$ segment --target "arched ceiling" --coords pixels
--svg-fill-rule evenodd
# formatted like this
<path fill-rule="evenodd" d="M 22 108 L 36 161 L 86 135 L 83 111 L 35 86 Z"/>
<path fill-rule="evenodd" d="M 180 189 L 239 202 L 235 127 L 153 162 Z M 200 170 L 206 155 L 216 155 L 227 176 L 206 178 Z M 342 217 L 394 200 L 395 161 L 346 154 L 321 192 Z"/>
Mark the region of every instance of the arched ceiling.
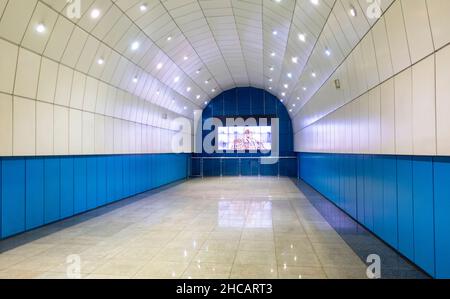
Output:
<path fill-rule="evenodd" d="M 69 6 L 76 4 L 78 0 L 0 0 L 0 11 L 2 18 L 0 25 L 0 36 L 33 52 L 74 69 L 164 108 L 192 118 L 192 110 L 202 108 L 211 99 L 223 91 L 234 87 L 251 86 L 266 89 L 283 100 L 293 114 L 310 99 L 376 21 L 365 14 L 372 1 L 362 0 L 79 0 L 81 4 L 80 18 L 74 17 L 68 11 Z M 390 4 L 392 0 L 381 0 L 381 7 L 384 11 Z M 16 2 L 4 9 L 10 1 Z"/>

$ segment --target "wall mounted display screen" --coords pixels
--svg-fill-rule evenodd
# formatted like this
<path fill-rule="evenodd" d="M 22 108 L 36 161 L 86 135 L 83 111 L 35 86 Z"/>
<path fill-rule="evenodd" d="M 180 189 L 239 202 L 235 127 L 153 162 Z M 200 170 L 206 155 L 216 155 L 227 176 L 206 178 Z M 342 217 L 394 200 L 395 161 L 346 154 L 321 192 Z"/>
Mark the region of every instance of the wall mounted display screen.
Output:
<path fill-rule="evenodd" d="M 272 149 L 272 130 L 271 126 L 246 126 L 240 127 L 237 126 L 233 127 L 218 127 L 218 144 L 219 150 L 228 151 L 269 151 Z"/>

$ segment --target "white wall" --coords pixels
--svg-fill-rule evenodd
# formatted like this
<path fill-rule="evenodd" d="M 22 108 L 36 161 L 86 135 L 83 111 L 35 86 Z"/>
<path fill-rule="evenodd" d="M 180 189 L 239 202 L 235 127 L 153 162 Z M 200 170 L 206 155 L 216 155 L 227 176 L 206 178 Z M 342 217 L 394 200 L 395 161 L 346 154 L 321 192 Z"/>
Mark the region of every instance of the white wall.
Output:
<path fill-rule="evenodd" d="M 193 118 L 193 109 L 199 108 L 171 89 L 160 80 L 146 72 L 135 62 L 126 45 L 123 51 L 119 51 L 120 44 L 107 43 L 99 39 L 99 26 L 94 37 L 94 24 L 83 22 L 75 23 L 59 12 L 63 10 L 66 1 L 49 1 L 51 6 L 35 0 L 18 0 L 10 1 L 0 0 L 0 156 L 11 156 L 149 153 L 171 152 L 170 142 L 177 129 L 171 128 L 172 121 L 180 117 Z M 40 22 L 44 22 L 47 30 L 39 34 L 35 29 Z M 183 134 L 187 140 L 191 140 L 191 131 L 185 130 Z M 184 152 L 192 152 L 191 147 L 186 143 Z M 106 61 L 103 65 L 96 63 L 100 57 Z M 139 82 L 132 82 L 136 75 Z"/>
<path fill-rule="evenodd" d="M 450 0 L 397 0 L 374 25 L 367 34 L 311 99 L 304 104 L 295 116 L 295 151 L 312 152 L 360 153 L 414 155 L 450 155 L 450 133 L 449 129 L 450 97 Z M 340 79 L 342 87 L 338 91 L 334 85 L 334 79 Z"/>

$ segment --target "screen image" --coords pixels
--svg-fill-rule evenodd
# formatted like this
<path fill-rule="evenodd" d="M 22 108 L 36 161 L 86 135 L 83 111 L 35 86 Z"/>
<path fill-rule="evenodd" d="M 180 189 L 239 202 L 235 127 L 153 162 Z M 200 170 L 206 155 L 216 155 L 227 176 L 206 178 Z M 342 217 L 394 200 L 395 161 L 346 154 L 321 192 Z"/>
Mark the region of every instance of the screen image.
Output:
<path fill-rule="evenodd" d="M 271 126 L 246 126 L 242 127 L 218 127 L 218 144 L 219 150 L 233 151 L 255 151 L 259 150 L 270 151 L 272 146 L 272 133 Z"/>

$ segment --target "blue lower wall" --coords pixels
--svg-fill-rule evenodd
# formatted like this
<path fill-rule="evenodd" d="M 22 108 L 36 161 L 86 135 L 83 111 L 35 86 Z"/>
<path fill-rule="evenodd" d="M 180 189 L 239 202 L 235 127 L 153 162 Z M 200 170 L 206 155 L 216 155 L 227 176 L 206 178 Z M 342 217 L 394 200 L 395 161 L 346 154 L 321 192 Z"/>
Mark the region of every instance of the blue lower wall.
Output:
<path fill-rule="evenodd" d="M 302 153 L 298 155 L 300 178 L 309 184 L 366 227 L 432 276 L 438 278 L 450 278 L 450 158 L 405 156 L 361 155 Z"/>
<path fill-rule="evenodd" d="M 100 156 L 0 158 L 0 237 L 5 238 L 78 214 L 88 211 L 107 204 L 187 178 L 189 174 L 190 155 L 184 154 L 144 154 L 142 155 L 122 155 Z"/>

